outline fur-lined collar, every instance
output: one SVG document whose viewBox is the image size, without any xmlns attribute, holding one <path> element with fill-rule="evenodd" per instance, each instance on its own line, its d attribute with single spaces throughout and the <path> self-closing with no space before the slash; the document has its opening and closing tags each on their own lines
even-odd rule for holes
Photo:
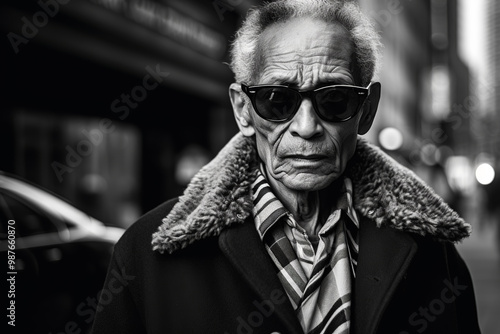
<svg viewBox="0 0 500 334">
<path fill-rule="evenodd" d="M 431 235 L 437 239 L 455 242 L 469 235 L 471 231 L 470 225 L 466 223 L 428 186 L 421 181 L 413 172 L 397 163 L 380 149 L 358 136 L 357 150 L 346 169 L 346 175 L 351 178 L 354 186 L 354 205 L 359 214 L 375 221 L 378 226 L 386 225 L 399 230 L 416 233 L 420 235 Z M 250 188 L 255 176 L 256 152 L 254 141 L 238 133 L 227 144 L 216 157 L 196 174 L 177 203 L 154 234 L 152 241 L 153 250 L 171 253 L 177 249 L 183 248 L 199 239 L 219 235 L 222 230 L 236 223 L 243 223 L 252 212 L 252 200 Z"/>
</svg>

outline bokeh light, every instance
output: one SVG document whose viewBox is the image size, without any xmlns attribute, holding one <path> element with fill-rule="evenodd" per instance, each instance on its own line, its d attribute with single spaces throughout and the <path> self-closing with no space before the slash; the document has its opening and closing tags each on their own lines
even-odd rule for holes
<svg viewBox="0 0 500 334">
<path fill-rule="evenodd" d="M 483 185 L 487 185 L 492 183 L 495 177 L 495 171 L 493 167 L 490 164 L 486 163 L 482 163 L 476 168 L 475 175 L 478 182 Z"/>
<path fill-rule="evenodd" d="M 400 130 L 397 129 L 393 127 L 388 127 L 384 129 L 379 133 L 379 141 L 381 146 L 386 149 L 389 150 L 393 151 L 399 149 L 403 144 L 403 136 Z"/>
</svg>

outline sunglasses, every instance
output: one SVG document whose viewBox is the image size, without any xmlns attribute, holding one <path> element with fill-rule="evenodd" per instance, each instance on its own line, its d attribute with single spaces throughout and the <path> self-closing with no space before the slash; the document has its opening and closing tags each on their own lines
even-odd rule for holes
<svg viewBox="0 0 500 334">
<path fill-rule="evenodd" d="M 284 122 L 293 118 L 300 106 L 304 97 L 309 98 L 312 102 L 313 107 L 318 116 L 322 119 L 329 122 L 343 122 L 349 120 L 357 114 L 366 100 L 369 94 L 369 88 L 347 85 L 332 85 L 318 88 L 313 90 L 301 91 L 282 85 L 259 85 L 249 86 L 245 84 L 241 84 L 242 90 L 250 99 L 256 113 L 264 119 L 273 122 Z"/>
</svg>

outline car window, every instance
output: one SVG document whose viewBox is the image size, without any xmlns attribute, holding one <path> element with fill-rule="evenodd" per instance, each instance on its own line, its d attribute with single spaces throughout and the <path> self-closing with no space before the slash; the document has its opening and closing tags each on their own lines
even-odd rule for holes
<svg viewBox="0 0 500 334">
<path fill-rule="evenodd" d="M 29 206 L 25 203 L 8 194 L 0 192 L 0 215 L 2 218 L 1 224 L 2 236 L 7 229 L 6 224 L 11 219 L 16 221 L 16 235 L 19 237 L 23 237 L 46 233 L 58 232 L 57 228 L 49 218 L 39 211 Z"/>
</svg>

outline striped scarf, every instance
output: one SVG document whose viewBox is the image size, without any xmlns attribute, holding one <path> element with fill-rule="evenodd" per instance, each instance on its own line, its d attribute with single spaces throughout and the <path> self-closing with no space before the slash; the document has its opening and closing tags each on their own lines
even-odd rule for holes
<svg viewBox="0 0 500 334">
<path fill-rule="evenodd" d="M 271 258 L 279 270 L 278 275 L 305 333 L 348 333 L 350 324 L 351 279 L 355 277 L 358 250 L 357 235 L 359 224 L 352 202 L 352 184 L 350 179 L 344 178 L 342 194 L 336 203 L 332 203 L 332 212 L 318 232 L 318 239 L 315 247 L 305 231 L 276 197 L 260 169 L 252 188 L 254 206 L 253 213 L 257 230 Z"/>
</svg>

